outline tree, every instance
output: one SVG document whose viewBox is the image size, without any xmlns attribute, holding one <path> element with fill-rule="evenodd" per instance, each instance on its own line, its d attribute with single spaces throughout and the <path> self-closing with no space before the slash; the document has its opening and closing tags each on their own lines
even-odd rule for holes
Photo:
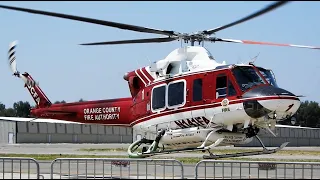
<svg viewBox="0 0 320 180">
<path fill-rule="evenodd" d="M 61 101 L 55 101 L 54 104 L 58 104 L 65 103 L 67 102 L 63 100 Z"/>
<path fill-rule="evenodd" d="M 16 112 L 13 108 L 9 108 L 5 110 L 4 116 L 7 117 L 16 117 Z"/>
<path fill-rule="evenodd" d="M 15 111 L 17 117 L 28 117 L 30 116 L 30 112 L 31 106 L 29 103 L 30 102 L 25 101 L 27 102 L 20 101 L 19 102 L 15 102 L 13 105 L 13 107 Z"/>
<path fill-rule="evenodd" d="M 5 114 L 6 108 L 4 104 L 0 103 L 0 116 L 5 116 Z"/>
<path fill-rule="evenodd" d="M 85 100 L 82 99 L 82 98 L 78 101 L 80 102 L 84 102 Z"/>
<path fill-rule="evenodd" d="M 299 121 L 302 126 L 312 127 L 316 127 L 320 125 L 320 108 L 318 103 L 313 101 L 304 101 L 306 102 L 301 102 L 300 108 L 298 109 L 297 114 L 296 112 L 298 123 Z"/>
</svg>

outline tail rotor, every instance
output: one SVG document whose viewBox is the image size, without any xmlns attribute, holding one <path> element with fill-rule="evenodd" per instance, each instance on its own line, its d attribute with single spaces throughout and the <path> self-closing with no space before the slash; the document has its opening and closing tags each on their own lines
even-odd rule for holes
<svg viewBox="0 0 320 180">
<path fill-rule="evenodd" d="M 18 43 L 18 41 L 13 41 L 13 42 L 9 44 L 9 48 L 8 55 L 9 65 L 13 74 L 14 75 L 19 77 L 19 73 L 20 74 L 17 70 L 16 59 L 15 51 L 16 53 L 16 47 Z"/>
<path fill-rule="evenodd" d="M 34 81 L 35 80 L 29 80 L 31 79 L 27 78 L 28 74 L 27 73 L 23 74 L 22 74 L 17 70 L 16 55 L 16 49 L 18 42 L 17 40 L 12 42 L 9 45 L 8 58 L 8 62 L 11 70 L 14 76 L 15 76 L 23 80 L 26 85 L 34 87 L 34 86 L 39 85 L 39 83 Z"/>
</svg>

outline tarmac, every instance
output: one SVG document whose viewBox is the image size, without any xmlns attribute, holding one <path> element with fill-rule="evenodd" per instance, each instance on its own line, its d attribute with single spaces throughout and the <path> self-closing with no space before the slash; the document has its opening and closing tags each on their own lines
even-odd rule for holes
<svg viewBox="0 0 320 180">
<path fill-rule="evenodd" d="M 130 144 L 4 144 L 0 145 L 0 153 L 21 154 L 56 154 L 69 155 L 67 154 L 74 155 L 90 155 L 127 156 L 126 151 L 104 151 L 106 152 L 100 151 L 78 151 L 81 149 L 90 149 L 88 148 L 97 149 L 105 149 L 122 148 L 127 149 Z M 260 158 L 293 159 L 320 159 L 320 156 L 292 155 L 286 155 L 274 153 L 274 154 L 259 155 L 251 156 L 246 156 L 246 158 Z M 184 157 L 201 157 L 206 154 L 208 154 L 207 152 L 203 153 L 190 153 L 187 152 L 183 153 L 177 153 L 171 154 L 157 155 L 157 157 L 170 157 L 174 158 L 179 157 L 179 158 Z M 320 151 L 320 147 L 286 147 L 282 150 L 290 150 L 313 151 Z M 215 147 L 215 149 L 247 149 L 261 150 L 261 147 Z M 277 148 L 275 147 L 267 147 L 270 148 Z M 214 154 L 214 149 L 212 151 Z"/>
<path fill-rule="evenodd" d="M 315 178 L 320 179 L 320 163 L 310 163 L 314 165 L 302 165 L 298 163 L 294 165 L 290 165 L 290 159 L 320 159 L 320 157 L 314 156 L 301 156 L 283 155 L 275 153 L 275 154 L 262 155 L 252 156 L 252 158 L 265 158 L 288 159 L 289 164 L 277 164 L 275 168 L 269 167 L 271 164 L 264 164 L 263 167 L 267 166 L 268 170 L 262 169 L 259 164 L 255 163 L 251 164 L 247 163 L 203 163 L 196 169 L 196 164 L 182 164 L 182 166 L 177 162 L 173 161 L 151 160 L 142 161 L 135 159 L 121 161 L 117 160 L 72 160 L 54 161 L 53 165 L 51 161 L 46 161 L 38 160 L 40 178 L 48 179 L 51 178 L 51 167 L 52 165 L 52 177 L 55 179 L 80 179 L 84 178 L 107 179 L 117 178 L 128 179 L 152 179 L 159 178 L 164 179 L 179 178 L 183 177 L 189 179 L 194 178 L 196 174 L 201 178 L 242 178 L 246 179 L 253 178 L 294 178 Z M 78 151 L 82 149 L 92 148 L 96 149 L 107 148 L 127 148 L 130 144 L 4 144 L 0 146 L 0 153 L 17 154 L 47 154 L 108 155 L 126 156 L 127 152 L 118 152 Z M 37 167 L 36 163 L 24 160 L 20 161 L 8 161 L 0 158 L 0 179 L 18 179 L 25 178 L 33 179 L 37 178 Z M 159 157 L 174 159 L 178 157 L 202 157 L 203 153 L 176 153 L 174 154 L 159 155 Z M 284 150 L 320 151 L 320 147 L 285 147 Z M 216 147 L 216 149 L 260 149 L 262 148 L 242 147 Z"/>
</svg>

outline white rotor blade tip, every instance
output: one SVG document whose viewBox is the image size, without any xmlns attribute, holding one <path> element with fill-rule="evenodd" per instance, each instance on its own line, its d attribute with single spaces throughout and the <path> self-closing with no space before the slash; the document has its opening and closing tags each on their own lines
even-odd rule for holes
<svg viewBox="0 0 320 180">
<path fill-rule="evenodd" d="M 18 43 L 18 41 L 16 40 L 12 42 L 9 45 L 8 57 L 9 63 L 11 70 L 13 73 L 17 73 L 17 67 L 16 62 L 15 55 L 11 54 L 16 52 L 15 48 Z"/>
<path fill-rule="evenodd" d="M 18 44 L 18 40 L 14 40 L 16 41 L 11 42 L 9 46 L 10 47 L 12 47 Z"/>
</svg>

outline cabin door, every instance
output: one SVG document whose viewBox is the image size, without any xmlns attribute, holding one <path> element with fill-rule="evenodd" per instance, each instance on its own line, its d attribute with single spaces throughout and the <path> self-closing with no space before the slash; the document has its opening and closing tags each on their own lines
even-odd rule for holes
<svg viewBox="0 0 320 180">
<path fill-rule="evenodd" d="M 235 86 L 232 81 L 230 71 L 226 70 L 224 71 L 220 71 L 216 73 L 215 74 L 214 92 L 215 98 L 215 107 L 213 110 L 214 118 L 216 122 L 223 122 L 227 124 L 230 122 L 230 129 L 232 125 L 231 121 L 235 118 L 234 117 L 235 114 L 230 112 L 237 112 L 237 108 L 235 104 L 233 103 L 237 98 L 237 93 L 235 89 Z"/>
<path fill-rule="evenodd" d="M 203 100 L 207 103 L 211 104 L 210 107 L 205 109 L 206 116 L 212 118 L 218 113 L 222 112 L 224 110 L 228 111 L 227 110 L 229 109 L 224 109 L 222 110 L 221 104 L 223 100 L 227 103 L 231 100 L 236 98 L 237 93 L 231 80 L 229 72 L 231 71 L 227 70 L 221 70 L 217 71 L 211 73 L 213 74 L 208 74 L 208 77 L 204 77 L 205 95 L 206 98 Z M 226 98 L 229 100 L 224 100 Z"/>
</svg>

